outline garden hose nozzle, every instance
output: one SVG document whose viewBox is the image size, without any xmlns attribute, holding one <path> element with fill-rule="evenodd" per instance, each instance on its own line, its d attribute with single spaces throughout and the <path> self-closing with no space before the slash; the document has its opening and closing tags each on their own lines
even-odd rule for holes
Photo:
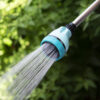
<svg viewBox="0 0 100 100">
<path fill-rule="evenodd" d="M 71 23 L 65 26 L 63 26 L 57 29 L 52 32 L 42 40 L 41 44 L 48 43 L 50 43 L 55 46 L 58 51 L 59 55 L 60 56 L 56 59 L 58 60 L 62 58 L 66 53 L 68 51 L 69 45 L 69 40 L 72 35 L 73 31 L 80 25 L 91 12 L 95 10 L 98 5 L 100 4 L 100 0 L 95 0 L 97 1 L 93 2 L 93 4 L 92 4 L 79 16 Z"/>
<path fill-rule="evenodd" d="M 52 32 L 42 40 L 41 44 L 46 43 L 44 42 L 49 43 L 50 43 L 55 46 L 58 51 L 59 55 L 58 59 L 57 60 L 61 59 L 65 54 L 67 51 L 69 47 L 69 40 L 72 34 L 70 30 L 67 28 L 63 26 L 57 29 Z"/>
</svg>

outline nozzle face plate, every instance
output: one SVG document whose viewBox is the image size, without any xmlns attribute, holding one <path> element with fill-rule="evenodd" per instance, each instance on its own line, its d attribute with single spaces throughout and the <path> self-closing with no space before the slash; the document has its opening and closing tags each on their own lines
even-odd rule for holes
<svg viewBox="0 0 100 100">
<path fill-rule="evenodd" d="M 63 45 L 56 37 L 50 36 L 49 35 L 47 36 L 42 40 L 41 44 L 48 43 L 50 43 L 55 46 L 58 51 L 59 55 L 60 56 L 56 59 L 59 60 L 60 59 L 65 55 L 66 51 Z"/>
</svg>

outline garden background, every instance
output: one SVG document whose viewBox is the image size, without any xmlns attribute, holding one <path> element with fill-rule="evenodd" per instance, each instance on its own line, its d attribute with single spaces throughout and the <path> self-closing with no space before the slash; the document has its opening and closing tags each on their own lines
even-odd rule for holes
<svg viewBox="0 0 100 100">
<path fill-rule="evenodd" d="M 93 1 L 94 0 L 0 0 L 0 75 L 2 75 L 6 70 L 10 68 L 24 57 L 24 56 L 38 48 L 42 39 L 50 32 L 55 29 L 59 27 L 67 24 L 74 20 L 77 16 L 89 6 Z M 73 35 L 70 41 L 70 48 L 68 52 L 65 57 L 61 60 L 55 63 L 48 72 L 47 74 L 35 91 L 33 91 L 29 99 L 30 100 L 100 100 L 100 8 L 99 8 L 89 16 L 78 28 L 73 34 Z"/>
</svg>

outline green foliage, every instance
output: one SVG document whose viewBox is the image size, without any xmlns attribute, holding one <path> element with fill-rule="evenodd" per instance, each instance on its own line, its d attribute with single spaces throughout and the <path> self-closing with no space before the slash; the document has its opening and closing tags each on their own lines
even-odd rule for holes
<svg viewBox="0 0 100 100">
<path fill-rule="evenodd" d="M 1 74 L 6 70 L 13 64 L 14 64 L 27 54 L 32 51 L 38 47 L 43 37 L 45 36 L 51 31 L 56 28 L 60 27 L 61 25 L 65 25 L 73 20 L 84 10 L 91 4 L 93 0 L 76 0 L 78 1 L 72 0 L 0 0 L 0 74 Z M 85 21 L 76 31 L 73 35 L 70 42 L 70 48 L 66 56 L 60 61 L 55 64 L 50 70 L 39 86 L 32 94 L 29 98 L 31 99 L 29 100 L 99 100 L 100 98 L 100 78 L 99 80 L 100 72 L 100 52 L 99 54 L 100 48 L 100 7 L 99 10 L 97 10 L 88 17 Z"/>
</svg>

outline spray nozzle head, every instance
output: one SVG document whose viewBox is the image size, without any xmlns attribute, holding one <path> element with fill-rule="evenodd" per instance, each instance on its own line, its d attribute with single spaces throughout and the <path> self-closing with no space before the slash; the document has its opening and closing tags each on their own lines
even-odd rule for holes
<svg viewBox="0 0 100 100">
<path fill-rule="evenodd" d="M 42 40 L 41 45 L 45 43 L 49 43 L 55 46 L 59 54 L 58 58 L 56 59 L 58 60 L 62 58 L 66 53 L 68 51 L 69 45 L 69 40 L 71 36 L 71 31 L 67 28 L 63 26 L 53 31 L 47 36 Z"/>
</svg>

